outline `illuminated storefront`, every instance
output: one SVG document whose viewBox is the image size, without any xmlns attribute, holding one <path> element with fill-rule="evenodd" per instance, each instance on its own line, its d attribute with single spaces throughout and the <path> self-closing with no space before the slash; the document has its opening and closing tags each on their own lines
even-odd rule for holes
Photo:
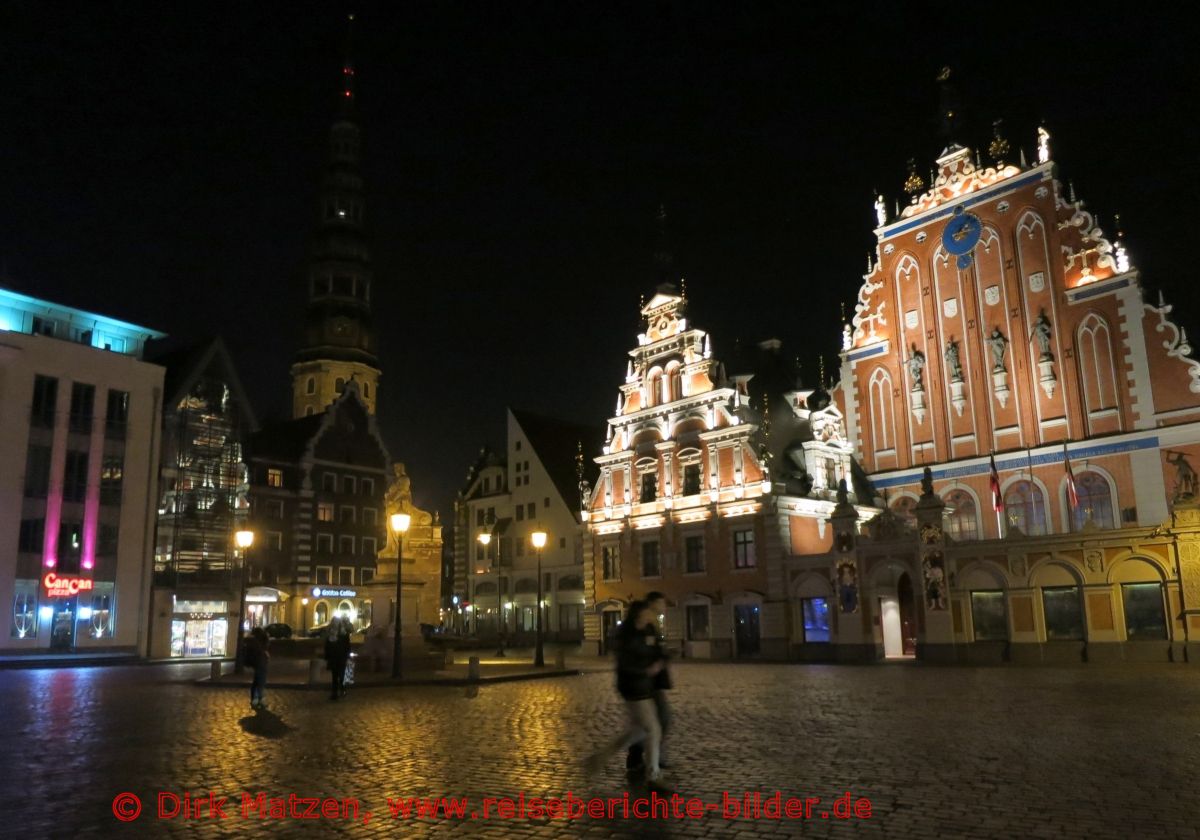
<svg viewBox="0 0 1200 840">
<path fill-rule="evenodd" d="M 171 624 L 170 653 L 171 657 L 206 656 L 226 656 L 229 632 L 228 601 L 195 601 L 175 600 Z"/>
</svg>

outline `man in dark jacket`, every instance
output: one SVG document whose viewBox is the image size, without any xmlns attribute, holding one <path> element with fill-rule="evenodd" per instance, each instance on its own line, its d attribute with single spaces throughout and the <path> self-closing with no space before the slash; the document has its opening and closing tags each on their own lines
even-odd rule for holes
<svg viewBox="0 0 1200 840">
<path fill-rule="evenodd" d="M 332 674 L 332 688 L 331 699 L 336 700 L 345 695 L 345 676 L 351 650 L 350 627 L 348 620 L 340 617 L 335 617 L 329 626 L 325 647 L 325 654 L 328 666 Z"/>
<path fill-rule="evenodd" d="M 666 692 L 673 687 L 667 664 L 668 660 L 662 623 L 667 604 L 664 593 L 652 590 L 645 599 L 656 618 L 655 654 L 657 662 L 661 662 L 661 666 L 653 678 L 653 699 L 657 712 L 661 733 L 661 738 L 664 742 L 671 717 Z M 626 766 L 628 770 L 638 771 L 644 768 L 644 743 L 637 743 L 630 747 L 627 755 Z M 664 750 L 660 741 L 659 756 L 659 766 L 664 768 L 668 766 L 664 759 Z"/>
</svg>

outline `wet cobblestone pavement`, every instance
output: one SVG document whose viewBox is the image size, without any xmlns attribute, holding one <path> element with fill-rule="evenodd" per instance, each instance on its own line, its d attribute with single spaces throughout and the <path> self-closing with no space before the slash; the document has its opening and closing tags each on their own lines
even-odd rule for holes
<svg viewBox="0 0 1200 840">
<path fill-rule="evenodd" d="M 268 694 L 269 713 L 253 713 L 243 690 L 194 686 L 207 667 L 187 665 L 0 671 L 0 710 L 6 725 L 0 797 L 6 837 L 453 837 L 690 837 L 745 838 L 765 836 L 1008 837 L 1200 837 L 1200 810 L 1193 784 L 1200 762 L 1200 668 L 1182 665 L 1060 668 L 984 668 L 783 666 L 696 663 L 675 668 L 674 728 L 670 736 L 671 785 L 683 814 L 691 797 L 717 806 L 699 818 L 640 819 L 608 814 L 571 820 L 498 816 L 504 805 L 484 798 L 548 797 L 645 797 L 645 788 L 629 782 L 617 757 L 599 777 L 587 778 L 581 762 L 601 741 L 613 738 L 625 718 L 607 673 L 484 686 L 475 692 L 454 687 L 363 688 L 336 703 L 316 692 L 278 690 Z M 242 792 L 271 799 L 332 797 L 357 803 L 358 819 L 242 816 Z M 720 808 L 725 791 L 740 801 L 746 791 L 820 798 L 809 819 L 724 819 Z M 467 797 L 463 818 L 392 818 L 388 797 Z M 227 818 L 158 818 L 158 794 L 208 794 L 221 798 Z M 841 819 L 833 804 L 848 791 L 853 801 L 870 800 L 870 818 Z M 114 817 L 114 797 L 130 792 L 142 802 L 141 815 L 127 823 Z"/>
</svg>

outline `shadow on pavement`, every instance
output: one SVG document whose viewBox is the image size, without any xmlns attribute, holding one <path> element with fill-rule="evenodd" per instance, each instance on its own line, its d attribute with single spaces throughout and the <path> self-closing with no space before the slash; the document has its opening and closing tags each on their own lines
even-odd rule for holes
<svg viewBox="0 0 1200 840">
<path fill-rule="evenodd" d="M 257 709 L 255 713 L 242 718 L 239 723 L 245 732 L 254 736 L 273 739 L 283 738 L 295 728 L 287 724 L 275 713 L 267 709 Z"/>
</svg>

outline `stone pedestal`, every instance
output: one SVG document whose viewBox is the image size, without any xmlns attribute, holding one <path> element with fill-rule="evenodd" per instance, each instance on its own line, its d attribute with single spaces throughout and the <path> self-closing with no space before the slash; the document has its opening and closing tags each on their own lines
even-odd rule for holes
<svg viewBox="0 0 1200 840">
<path fill-rule="evenodd" d="M 1001 407 L 1005 407 L 1009 394 L 1009 388 L 1007 382 L 1007 372 L 1002 369 L 995 369 L 992 373 L 994 394 Z"/>
</svg>

